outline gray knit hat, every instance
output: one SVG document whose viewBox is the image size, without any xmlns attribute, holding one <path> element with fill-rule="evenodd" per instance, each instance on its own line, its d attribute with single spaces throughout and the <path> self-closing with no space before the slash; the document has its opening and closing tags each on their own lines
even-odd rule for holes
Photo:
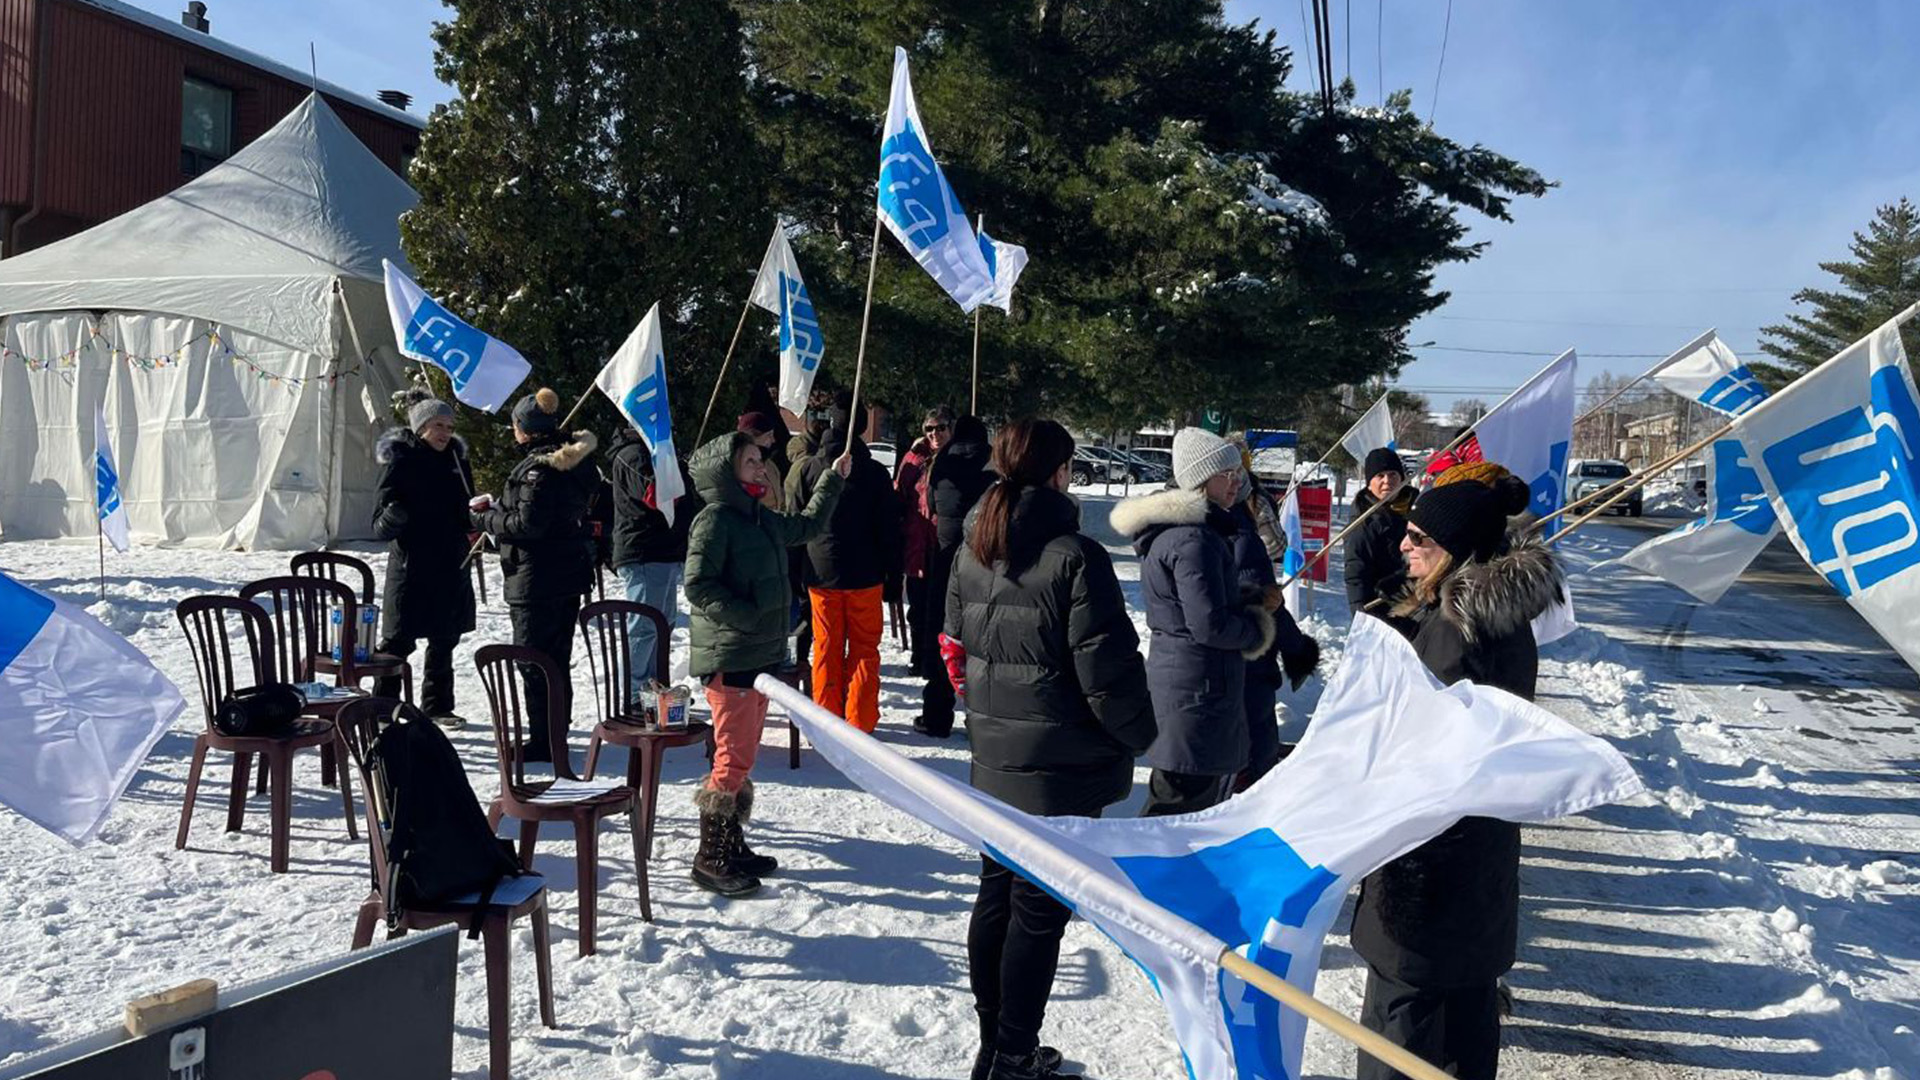
<svg viewBox="0 0 1920 1080">
<path fill-rule="evenodd" d="M 1177 432 L 1172 442 L 1173 472 L 1176 483 L 1182 489 L 1199 489 L 1214 475 L 1241 467 L 1240 450 L 1224 438 L 1196 427 L 1186 427 Z"/>
<path fill-rule="evenodd" d="M 417 434 L 422 433 L 427 425 L 433 420 L 444 417 L 450 420 L 454 417 L 454 411 L 450 404 L 436 398 L 428 397 L 414 403 L 408 408 L 407 417 L 409 428 Z"/>
</svg>

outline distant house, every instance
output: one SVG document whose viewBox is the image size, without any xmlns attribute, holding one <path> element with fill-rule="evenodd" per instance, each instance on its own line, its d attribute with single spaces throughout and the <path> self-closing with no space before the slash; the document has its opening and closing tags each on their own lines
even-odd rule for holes
<svg viewBox="0 0 1920 1080">
<path fill-rule="evenodd" d="M 0 195 L 0 258 L 64 238 L 162 196 L 232 155 L 286 116 L 316 88 L 310 73 L 239 48 L 211 36 L 204 3 L 192 2 L 177 23 L 117 0 L 0 0 Z M 383 90 L 382 101 L 321 81 L 316 87 L 350 130 L 387 166 L 402 175 L 419 142 L 425 119 L 405 112 L 406 95 Z"/>
</svg>

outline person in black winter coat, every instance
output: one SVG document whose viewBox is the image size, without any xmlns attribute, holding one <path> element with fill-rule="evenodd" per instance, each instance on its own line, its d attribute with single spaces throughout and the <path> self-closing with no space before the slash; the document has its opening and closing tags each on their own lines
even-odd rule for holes
<svg viewBox="0 0 1920 1080">
<path fill-rule="evenodd" d="M 1353 498 L 1353 521 L 1382 499 L 1393 499 L 1395 503 L 1367 517 L 1348 536 L 1345 543 L 1344 577 L 1350 611 L 1359 612 L 1380 601 L 1390 601 L 1398 595 L 1406 579 L 1406 564 L 1399 545 L 1406 528 L 1406 514 L 1414 493 L 1409 489 L 1396 496 L 1405 481 L 1404 466 L 1397 453 L 1384 447 L 1368 453 L 1362 470 L 1366 477 L 1366 486 Z"/>
<path fill-rule="evenodd" d="M 884 623 L 883 595 L 889 582 L 897 583 L 902 571 L 902 549 L 898 500 L 886 468 L 874 461 L 864 442 L 851 432 L 853 410 L 840 408 L 818 451 L 802 466 L 796 505 L 805 505 L 851 444 L 853 467 L 825 532 L 808 544 L 806 582 L 812 602 L 812 696 L 816 703 L 870 733 L 879 720 L 879 645 Z"/>
<path fill-rule="evenodd" d="M 669 640 L 681 621 L 679 598 L 690 525 L 704 503 L 688 482 L 688 490 L 674 501 L 672 523 L 656 506 L 651 450 L 636 430 L 627 425 L 615 436 L 610 455 L 613 519 L 610 564 L 622 583 L 627 600 L 651 606 L 665 615 Z M 630 686 L 635 696 L 651 680 L 668 681 L 668 672 L 655 670 L 656 628 L 652 620 L 634 616 L 629 620 Z M 687 476 L 685 463 L 681 463 L 682 478 Z"/>
<path fill-rule="evenodd" d="M 567 436 L 559 430 L 558 396 L 546 387 L 516 403 L 512 412 L 514 435 L 528 455 L 511 470 L 498 502 L 483 497 L 473 516 L 473 524 L 499 542 L 514 643 L 546 652 L 563 673 L 570 671 L 575 622 L 584 595 L 591 587 L 595 563 L 594 537 L 585 518 L 600 476 L 589 460 L 598 443 L 590 431 L 579 431 Z M 529 701 L 527 761 L 551 761 L 545 678 L 530 667 L 522 672 Z"/>
<path fill-rule="evenodd" d="M 921 646 L 931 642 L 933 655 L 922 659 L 928 673 L 923 691 L 921 715 L 913 722 L 915 731 L 937 738 L 947 738 L 953 729 L 955 700 L 952 687 L 938 659 L 938 635 L 944 623 L 948 583 L 956 555 L 965 541 L 967 516 L 994 481 L 986 427 L 979 418 L 968 414 L 954 422 L 951 441 L 933 458 L 926 487 L 927 504 L 934 523 L 934 539 L 926 554 L 926 576 L 918 618 L 924 619 Z"/>
<path fill-rule="evenodd" d="M 1303 633 L 1283 604 L 1273 611 L 1275 633 L 1272 647 L 1247 663 L 1244 695 L 1249 737 L 1249 762 L 1239 778 L 1239 787 L 1249 786 L 1266 774 L 1282 757 L 1276 711 L 1278 694 L 1284 680 L 1297 690 L 1318 664 L 1319 644 Z M 1275 566 L 1261 533 L 1251 502 L 1257 483 L 1243 467 L 1237 499 L 1231 511 L 1236 526 L 1231 545 L 1238 589 L 1242 604 L 1257 603 L 1271 589 L 1279 588 Z"/>
<path fill-rule="evenodd" d="M 1230 544 L 1239 527 L 1229 509 L 1238 490 L 1241 457 L 1232 443 L 1195 427 L 1177 432 L 1173 447 L 1176 488 L 1120 502 L 1111 514 L 1115 531 L 1132 539 L 1140 559 L 1141 589 L 1151 633 L 1148 667 L 1159 734 L 1146 759 L 1153 768 L 1144 816 L 1195 812 L 1222 801 L 1251 756 L 1244 687 L 1248 660 L 1264 656 L 1275 643 L 1280 590 L 1273 586 L 1249 601 L 1241 598 Z"/>
<path fill-rule="evenodd" d="M 454 434 L 452 406 L 418 391 L 409 404 L 408 427 L 388 431 L 376 444 L 375 459 L 382 467 L 372 524 L 374 537 L 390 542 L 381 615 L 383 623 L 379 653 L 405 658 L 423 638 L 427 648 L 418 704 L 440 725 L 455 729 L 465 724 L 455 711 L 453 651 L 461 636 L 475 628 L 475 602 L 466 560 L 469 543 L 467 514 L 472 482 L 465 444 Z M 383 696 L 399 697 L 399 678 L 380 679 L 374 692 Z"/>
<path fill-rule="evenodd" d="M 1079 507 L 1066 492 L 1074 442 L 1062 426 L 1046 420 L 1019 420 L 999 432 L 993 460 L 1002 477 L 977 505 L 971 539 L 956 554 L 948 585 L 941 647 L 956 689 L 966 696 L 972 786 L 1030 814 L 1095 816 L 1130 793 L 1134 758 L 1153 742 L 1156 731 L 1138 639 L 1109 556 L 1099 543 L 1079 533 Z M 973 1080 L 1021 1080 L 1058 1075 L 1059 1052 L 1038 1044 L 1069 908 L 998 861 L 983 854 L 980 889 L 969 928 L 968 951 L 981 1043 Z"/>
<path fill-rule="evenodd" d="M 1520 831 L 1517 824 L 1468 816 L 1434 839 L 1376 871 L 1364 881 L 1352 927 L 1352 946 L 1370 966 L 1361 1022 L 1462 1080 L 1493 1080 L 1499 1049 L 1499 979 L 1515 961 L 1519 902 Z M 1466 678 L 1532 700 L 1539 661 L 1530 622 L 1563 595 L 1563 579 L 1549 550 L 1534 537 L 1508 538 L 1506 517 L 1527 507 L 1527 485 L 1509 476 L 1492 488 L 1471 481 L 1433 488 L 1415 501 L 1403 545 L 1414 582 L 1388 615 L 1435 677 L 1449 684 Z M 1402 1075 L 1363 1053 L 1360 1057 L 1359 1080 L 1392 1080 Z"/>
</svg>

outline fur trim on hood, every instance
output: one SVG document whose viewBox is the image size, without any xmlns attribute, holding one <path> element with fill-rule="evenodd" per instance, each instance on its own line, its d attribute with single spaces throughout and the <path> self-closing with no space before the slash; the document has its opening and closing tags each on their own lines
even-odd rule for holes
<svg viewBox="0 0 1920 1080">
<path fill-rule="evenodd" d="M 1118 534 L 1132 539 L 1157 526 L 1196 525 L 1206 523 L 1210 504 L 1203 491 L 1196 489 L 1169 489 L 1126 499 L 1116 504 L 1110 515 L 1110 523 Z"/>
<path fill-rule="evenodd" d="M 391 464 L 400 450 L 429 449 L 419 435 L 406 427 L 395 427 L 384 432 L 376 442 L 375 455 L 376 463 L 383 466 Z M 457 457 L 463 460 L 469 456 L 466 442 L 457 434 L 452 437 L 450 445 Z"/>
<path fill-rule="evenodd" d="M 597 437 L 590 431 L 586 430 L 574 431 L 571 440 L 560 445 L 542 456 L 542 463 L 558 471 L 567 471 L 576 467 L 587 459 L 598 447 Z"/>
<path fill-rule="evenodd" d="M 1517 631 L 1556 603 L 1565 601 L 1565 578 L 1551 551 L 1536 535 L 1516 539 L 1510 549 L 1487 561 L 1470 563 L 1451 575 L 1441 587 L 1439 614 L 1455 626 L 1470 644 L 1482 635 L 1496 637 Z"/>
</svg>

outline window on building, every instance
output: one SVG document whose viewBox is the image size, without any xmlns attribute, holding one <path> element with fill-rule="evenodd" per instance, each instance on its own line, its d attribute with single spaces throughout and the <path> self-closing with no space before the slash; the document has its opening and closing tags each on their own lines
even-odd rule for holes
<svg viewBox="0 0 1920 1080">
<path fill-rule="evenodd" d="M 183 82 L 182 104 L 181 167 L 186 175 L 197 176 L 230 156 L 233 150 L 234 132 L 234 91 L 188 76 Z"/>
</svg>

